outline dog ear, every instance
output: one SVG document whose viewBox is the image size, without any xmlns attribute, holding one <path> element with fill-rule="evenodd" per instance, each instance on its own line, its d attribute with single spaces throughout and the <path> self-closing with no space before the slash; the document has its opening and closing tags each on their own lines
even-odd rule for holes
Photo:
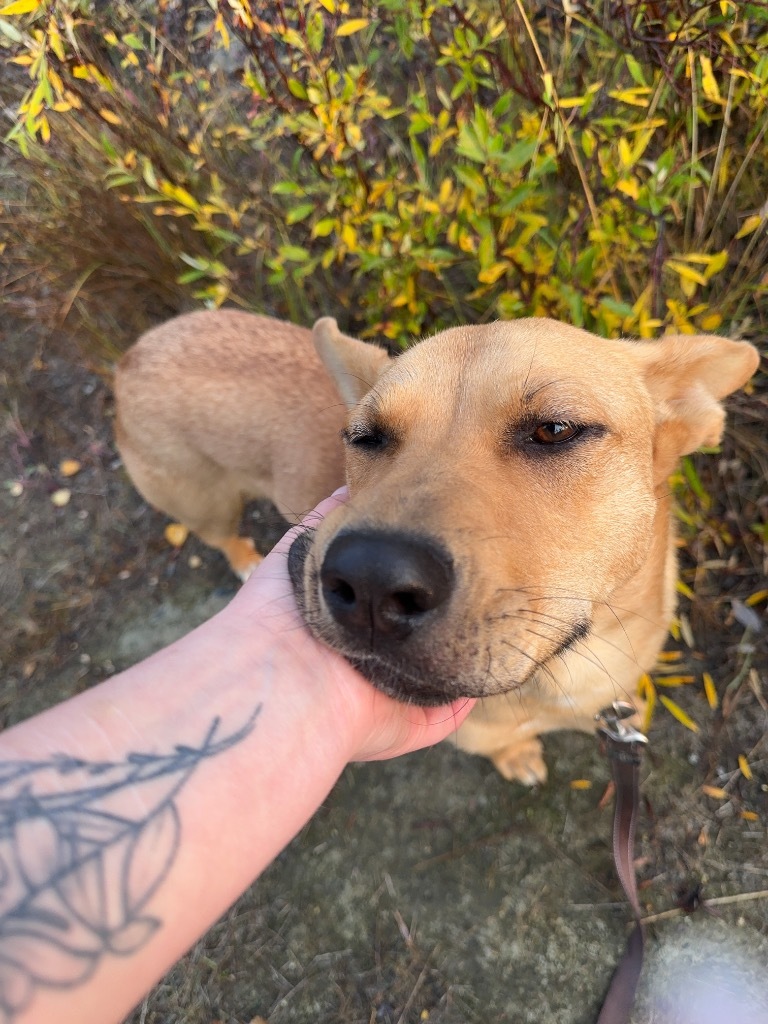
<svg viewBox="0 0 768 1024">
<path fill-rule="evenodd" d="M 644 368 L 647 387 L 655 402 L 657 427 L 654 444 L 654 458 L 658 479 L 664 479 L 672 472 L 679 458 L 694 451 L 701 446 L 718 444 L 722 436 L 725 417 L 720 401 L 746 383 L 759 366 L 759 354 L 752 345 L 715 336 L 693 335 L 666 336 L 655 342 L 640 342 L 638 348 Z"/>
<path fill-rule="evenodd" d="M 313 340 L 317 351 L 325 367 L 337 386 L 343 400 L 350 410 L 368 393 L 391 360 L 387 352 L 377 345 L 362 342 L 342 334 L 334 317 L 324 317 L 317 321 L 313 328 Z"/>
</svg>

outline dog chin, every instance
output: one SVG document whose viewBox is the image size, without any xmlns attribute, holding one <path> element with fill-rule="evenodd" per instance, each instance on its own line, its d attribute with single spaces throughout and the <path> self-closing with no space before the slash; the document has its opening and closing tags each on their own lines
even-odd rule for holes
<svg viewBox="0 0 768 1024">
<path fill-rule="evenodd" d="M 429 684 L 413 678 L 412 672 L 402 673 L 396 666 L 377 658 L 363 658 L 347 654 L 341 649 L 344 658 L 379 691 L 402 703 L 427 707 L 443 706 L 466 695 L 457 681 L 444 686 L 434 685 L 434 681 Z"/>
</svg>

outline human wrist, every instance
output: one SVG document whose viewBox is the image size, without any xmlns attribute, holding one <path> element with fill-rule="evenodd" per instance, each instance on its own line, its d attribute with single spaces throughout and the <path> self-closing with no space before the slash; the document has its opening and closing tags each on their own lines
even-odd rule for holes
<svg viewBox="0 0 768 1024">
<path fill-rule="evenodd" d="M 367 730 L 366 698 L 370 699 L 370 687 L 341 656 L 312 637 L 301 620 L 291 597 L 267 602 L 253 600 L 246 587 L 209 625 L 216 631 L 212 641 L 223 651 L 228 652 L 229 671 L 255 688 L 254 692 L 269 700 L 271 693 L 270 681 L 274 679 L 280 702 L 304 722 L 313 722 L 312 731 L 328 740 L 331 756 L 340 762 L 340 768 L 354 758 Z"/>
</svg>

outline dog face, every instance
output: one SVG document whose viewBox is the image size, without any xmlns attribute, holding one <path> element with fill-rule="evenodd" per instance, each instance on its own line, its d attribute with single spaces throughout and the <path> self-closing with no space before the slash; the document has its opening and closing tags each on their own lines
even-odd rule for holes
<svg viewBox="0 0 768 1024">
<path fill-rule="evenodd" d="M 289 565 L 296 593 L 311 630 L 360 669 L 376 686 L 401 700 L 440 704 L 460 696 L 489 696 L 517 689 L 589 634 L 595 613 L 645 565 L 659 528 L 659 498 L 675 460 L 684 452 L 720 437 L 723 416 L 717 399 L 740 385 L 754 370 L 753 348 L 720 339 L 670 339 L 657 343 L 609 341 L 549 320 L 526 320 L 452 329 L 422 342 L 395 359 L 340 334 L 334 321 L 324 318 L 315 327 L 316 346 L 351 410 L 344 436 L 350 501 L 293 544 Z"/>
</svg>

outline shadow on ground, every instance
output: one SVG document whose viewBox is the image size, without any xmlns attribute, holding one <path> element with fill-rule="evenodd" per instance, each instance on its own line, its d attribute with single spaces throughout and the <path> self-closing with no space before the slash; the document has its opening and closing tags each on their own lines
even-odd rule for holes
<svg viewBox="0 0 768 1024">
<path fill-rule="evenodd" d="M 551 781 L 538 793 L 501 781 L 488 762 L 458 753 L 447 745 L 390 763 L 350 766 L 312 822 L 259 880 L 139 1007 L 131 1024 L 245 1024 L 260 1016 L 272 1024 L 406 1024 L 428 1020 L 438 1024 L 585 1024 L 592 1021 L 626 935 L 629 916 L 614 875 L 610 847 L 610 808 L 600 806 L 608 775 L 591 737 L 565 733 L 546 742 Z M 68 345 L 6 315 L 3 355 L 7 399 L 2 422 L 4 463 L 0 477 L 0 608 L 2 620 L 0 711 L 4 725 L 19 721 L 127 666 L 212 615 L 233 593 L 234 583 L 220 558 L 191 541 L 176 552 L 163 539 L 164 520 L 142 504 L 123 474 L 112 443 L 109 374 L 70 355 Z M 767 1024 L 768 901 L 753 894 L 768 890 L 768 770 L 765 650 L 728 616 L 728 606 L 702 589 L 691 615 L 695 644 L 683 648 L 684 664 L 710 671 L 727 703 L 713 713 L 699 690 L 679 698 L 701 728 L 695 735 L 667 716 L 657 716 L 644 773 L 645 806 L 637 847 L 642 902 L 649 914 L 672 910 L 681 894 L 702 886 L 702 897 L 719 901 L 688 916 L 678 911 L 652 925 L 637 1024 Z M 754 567 L 717 579 L 741 599 L 757 589 Z M 267 547 L 281 531 L 267 511 L 255 509 L 254 532 Z M 738 754 L 748 755 L 752 779 L 738 771 Z M 65 458 L 81 463 L 72 477 L 60 469 Z M 715 800 L 701 788 L 706 784 L 727 791 Z M 60 491 L 70 492 L 64 505 L 51 500 Z M 577 778 L 590 788 L 571 788 Z"/>
</svg>

